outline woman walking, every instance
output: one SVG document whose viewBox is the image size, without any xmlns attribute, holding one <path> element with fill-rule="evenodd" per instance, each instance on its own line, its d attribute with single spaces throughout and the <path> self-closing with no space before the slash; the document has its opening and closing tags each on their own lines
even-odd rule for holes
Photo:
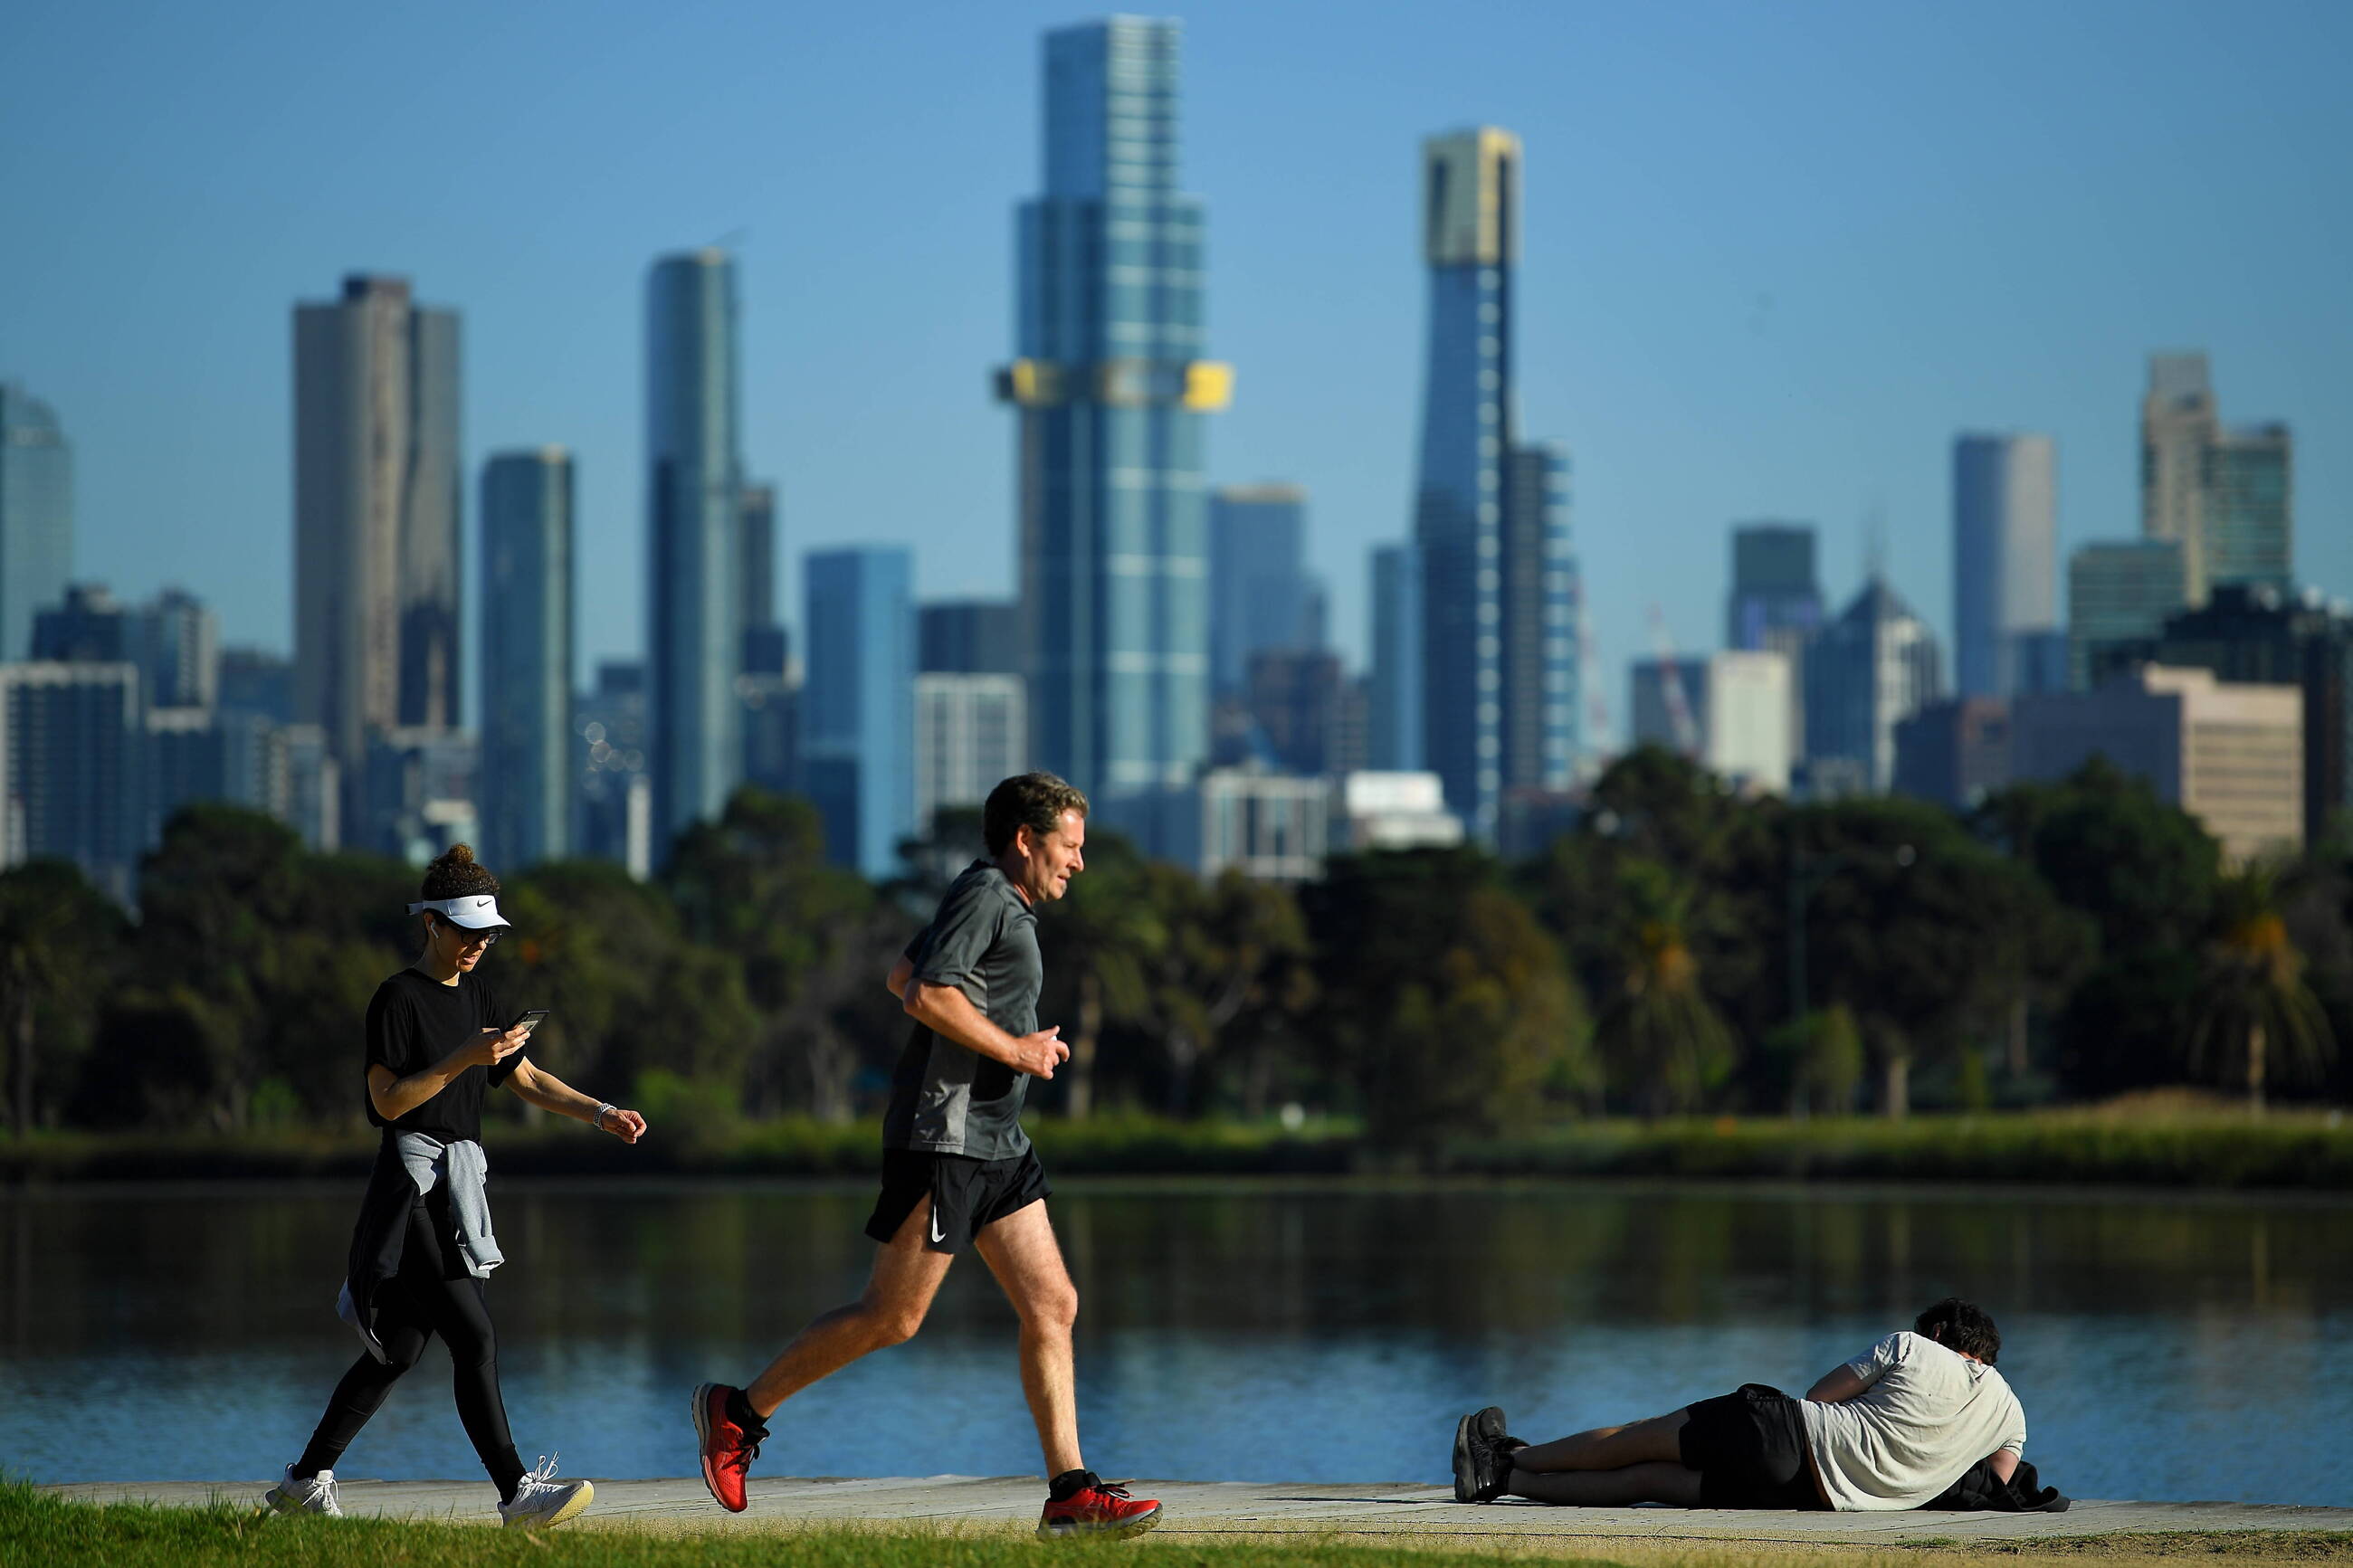
<svg viewBox="0 0 2353 1568">
<path fill-rule="evenodd" d="M 365 1031 L 366 1112 L 384 1135 L 354 1233 L 338 1310 L 365 1349 L 340 1381 L 305 1451 L 264 1499 L 277 1511 L 340 1514 L 332 1466 L 437 1332 L 451 1352 L 457 1408 L 469 1436 L 500 1493 L 500 1513 L 507 1526 L 551 1526 L 580 1513 L 594 1495 L 589 1481 L 555 1481 L 553 1458 L 526 1472 L 512 1444 L 497 1375 L 495 1333 L 486 1309 L 483 1280 L 502 1260 L 491 1223 L 480 1137 L 481 1106 L 487 1089 L 506 1083 L 527 1102 L 588 1123 L 633 1145 L 647 1129 L 638 1112 L 590 1100 L 522 1056 L 536 1015 L 510 1012 L 477 970 L 507 926 L 495 905 L 500 884 L 462 843 L 430 864 L 411 913 L 423 916 L 424 949 L 417 960 L 380 985 L 368 1008 Z"/>
</svg>

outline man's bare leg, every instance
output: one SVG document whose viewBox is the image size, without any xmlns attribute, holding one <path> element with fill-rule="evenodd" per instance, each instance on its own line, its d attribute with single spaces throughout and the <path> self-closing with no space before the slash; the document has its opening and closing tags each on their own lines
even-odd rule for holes
<svg viewBox="0 0 2353 1568">
<path fill-rule="evenodd" d="M 1635 1466 L 1664 1464 L 1682 1468 L 1680 1433 L 1688 1419 L 1688 1407 L 1623 1426 L 1599 1427 L 1544 1444 L 1520 1449 L 1510 1455 L 1514 1469 L 1535 1474 L 1582 1471 L 1616 1471 Z"/>
<path fill-rule="evenodd" d="M 1077 1295 L 1050 1225 L 1045 1202 L 1040 1199 L 982 1228 L 975 1244 L 1020 1318 L 1019 1362 L 1024 1392 L 1038 1431 L 1049 1479 L 1082 1468 L 1075 1411 L 1072 1330 L 1078 1308 Z"/>
<path fill-rule="evenodd" d="M 868 1353 L 908 1340 L 918 1331 L 955 1257 L 931 1251 L 924 1246 L 931 1206 L 929 1195 L 921 1198 L 890 1241 L 878 1250 L 868 1285 L 859 1301 L 829 1310 L 810 1322 L 745 1390 L 745 1398 L 764 1421 L 796 1393 Z"/>
<path fill-rule="evenodd" d="M 1625 1506 L 1648 1500 L 1689 1508 L 1700 1506 L 1701 1473 L 1672 1462 L 1646 1462 L 1612 1469 L 1535 1473 L 1514 1468 L 1506 1491 L 1546 1503 L 1589 1506 Z"/>
</svg>

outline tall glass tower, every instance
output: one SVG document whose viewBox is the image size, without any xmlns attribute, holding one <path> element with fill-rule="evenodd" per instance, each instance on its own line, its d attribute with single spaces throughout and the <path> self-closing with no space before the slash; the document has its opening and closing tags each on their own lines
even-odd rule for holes
<svg viewBox="0 0 2353 1568">
<path fill-rule="evenodd" d="M 807 677 L 800 707 L 800 752 L 808 796 L 821 812 L 828 860 L 880 881 L 899 870 L 899 842 L 916 832 L 915 701 L 916 615 L 912 592 L 913 557 L 902 547 L 863 546 L 811 552 L 803 562 Z"/>
<path fill-rule="evenodd" d="M 1959 697 L 2008 697 L 2048 688 L 2034 668 L 2037 649 L 2058 626 L 2055 506 L 2055 446 L 2050 436 L 2028 434 L 1964 434 L 1956 438 L 1953 463 L 1956 687 Z"/>
<path fill-rule="evenodd" d="M 1577 739 L 1577 642 L 1567 521 L 1567 455 L 1555 447 L 1518 447 L 1514 392 L 1514 290 L 1519 247 L 1520 141 L 1506 131 L 1482 127 L 1430 139 L 1423 147 L 1424 249 L 1430 278 L 1427 371 L 1414 533 L 1422 563 L 1424 764 L 1441 775 L 1449 804 L 1481 838 L 1493 840 L 1507 789 L 1560 790 L 1570 783 Z"/>
<path fill-rule="evenodd" d="M 52 408 L 12 384 L 0 383 L 0 663 L 28 658 L 36 613 L 63 597 L 72 566 L 73 526 L 71 450 Z"/>
<path fill-rule="evenodd" d="M 1177 187 L 1179 24 L 1122 17 L 1054 30 L 1044 37 L 1044 193 L 1018 209 L 1018 359 L 998 375 L 999 395 L 1018 408 L 1019 562 L 1035 758 L 1090 793 L 1102 817 L 1154 848 L 1164 841 L 1163 816 L 1208 753 L 1209 646 L 1203 456 L 1205 415 L 1227 405 L 1230 369 L 1204 360 L 1202 207 Z"/>
<path fill-rule="evenodd" d="M 652 267 L 648 291 L 649 718 L 654 859 L 664 863 L 676 836 L 695 820 L 718 817 L 743 772 L 742 709 L 733 688 L 743 654 L 740 568 L 742 514 L 735 291 L 733 261 L 723 250 L 706 249 L 663 258 Z"/>
<path fill-rule="evenodd" d="M 564 447 L 494 455 L 485 467 L 482 481 L 481 693 L 479 711 L 481 752 L 479 783 L 482 832 L 490 861 L 516 868 L 568 856 L 572 850 L 575 763 L 570 719 L 574 681 L 574 467 Z"/>
</svg>

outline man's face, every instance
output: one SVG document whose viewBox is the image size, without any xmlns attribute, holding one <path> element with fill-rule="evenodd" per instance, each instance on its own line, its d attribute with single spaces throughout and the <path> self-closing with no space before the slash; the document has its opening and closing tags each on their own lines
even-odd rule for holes
<svg viewBox="0 0 2353 1568">
<path fill-rule="evenodd" d="M 1070 879 L 1083 869 L 1084 817 L 1073 808 L 1062 811 L 1053 829 L 1041 837 L 1026 826 L 1017 830 L 1014 846 L 1018 873 L 1016 879 L 1032 902 L 1057 900 L 1065 894 Z"/>
</svg>

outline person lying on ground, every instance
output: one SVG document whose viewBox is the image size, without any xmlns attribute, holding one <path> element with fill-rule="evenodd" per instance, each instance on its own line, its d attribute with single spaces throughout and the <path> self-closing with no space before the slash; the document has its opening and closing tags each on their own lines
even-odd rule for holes
<svg viewBox="0 0 2353 1568">
<path fill-rule="evenodd" d="M 1456 1500 L 1484 1502 L 1510 1495 L 1552 1503 L 1613 1507 L 1650 1501 L 1686 1507 L 1865 1511 L 1910 1510 L 1938 1497 L 1981 1460 L 2006 1484 L 2021 1458 L 2027 1426 L 2019 1402 L 1995 1366 L 2001 1341 L 1991 1317 L 1970 1302 L 1949 1297 L 1921 1312 L 1912 1331 L 1892 1333 L 1819 1380 L 1801 1401 L 1760 1384 L 1625 1426 L 1599 1427 L 1537 1446 L 1507 1436 L 1503 1410 L 1492 1406 L 1461 1418 L 1453 1446 Z"/>
</svg>

